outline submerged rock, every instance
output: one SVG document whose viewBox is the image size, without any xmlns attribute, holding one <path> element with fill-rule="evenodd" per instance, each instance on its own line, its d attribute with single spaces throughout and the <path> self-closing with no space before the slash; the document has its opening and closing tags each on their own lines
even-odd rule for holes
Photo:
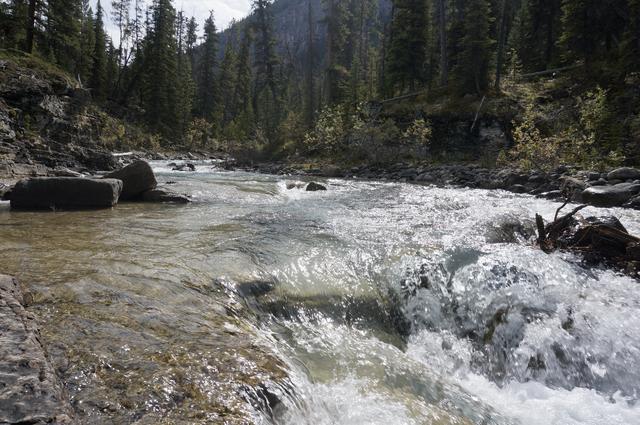
<svg viewBox="0 0 640 425">
<path fill-rule="evenodd" d="M 120 197 L 121 200 L 133 200 L 139 197 L 145 192 L 155 189 L 157 185 L 157 180 L 150 165 L 145 161 L 139 160 L 119 170 L 105 175 L 104 179 L 117 179 L 123 181 L 123 186 L 122 193 Z"/>
<path fill-rule="evenodd" d="M 326 186 L 313 182 L 312 182 L 308 184 L 306 188 L 306 191 L 325 191 L 327 190 Z"/>
<path fill-rule="evenodd" d="M 0 325 L 2 340 L 0 347 L 0 424 L 70 424 L 72 412 L 64 393 L 63 387 L 59 381 L 53 368 L 46 357 L 34 316 L 25 311 L 23 294 L 17 281 L 9 276 L 0 275 Z"/>
<path fill-rule="evenodd" d="M 186 204 L 192 201 L 188 197 L 168 190 L 162 189 L 155 189 L 144 192 L 141 196 L 141 201 L 149 203 L 167 203 Z"/>
<path fill-rule="evenodd" d="M 123 187 L 122 181 L 114 179 L 90 179 L 67 177 L 54 177 L 50 178 L 32 178 L 19 181 L 11 192 L 11 208 L 16 209 L 77 209 L 110 208 L 117 203 Z"/>
<path fill-rule="evenodd" d="M 582 199 L 585 203 L 599 207 L 614 207 L 621 206 L 627 202 L 640 192 L 640 184 L 628 183 L 621 183 L 611 186 L 604 186 L 590 187 L 582 192 Z"/>
<path fill-rule="evenodd" d="M 192 171 L 190 172 L 196 171 L 196 168 L 194 164 L 190 163 L 186 163 L 184 164 L 178 165 L 174 165 L 172 169 L 174 171 Z"/>
</svg>

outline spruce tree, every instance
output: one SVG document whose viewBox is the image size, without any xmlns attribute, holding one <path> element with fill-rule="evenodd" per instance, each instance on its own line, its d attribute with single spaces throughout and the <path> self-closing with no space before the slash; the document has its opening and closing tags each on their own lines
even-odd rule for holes
<svg viewBox="0 0 640 425">
<path fill-rule="evenodd" d="M 146 112 L 148 124 L 153 131 L 157 131 L 169 141 L 174 141 L 182 136 L 179 132 L 178 119 L 176 111 L 178 79 L 177 58 L 177 45 L 174 32 L 176 16 L 171 0 L 157 0 L 154 4 L 152 9 L 150 26 L 146 44 L 144 77 L 145 75 L 143 106 Z"/>
<path fill-rule="evenodd" d="M 348 49 L 344 49 L 351 34 L 350 33 L 348 24 L 349 20 L 349 12 L 347 2 L 339 0 L 324 0 L 326 11 L 327 38 L 326 45 L 325 98 L 328 105 L 333 106 L 342 102 L 346 97 L 349 74 L 350 61 Z"/>
<path fill-rule="evenodd" d="M 601 0 L 564 0 L 562 7 L 563 17 L 563 31 L 561 39 L 565 54 L 565 58 L 570 61 L 584 60 L 587 73 L 591 70 L 592 63 L 597 53 L 599 40 L 598 19 L 598 2 Z"/>
<path fill-rule="evenodd" d="M 233 117 L 235 85 L 236 81 L 236 57 L 232 43 L 228 40 L 225 50 L 225 54 L 221 64 L 218 79 L 220 90 L 220 96 L 221 102 L 219 102 L 220 110 L 218 114 L 220 127 L 224 127 L 230 122 Z"/>
<path fill-rule="evenodd" d="M 534 72 L 548 69 L 558 58 L 558 42 L 561 32 L 561 0 L 524 0 L 517 14 L 516 33 L 514 37 L 514 46 L 525 71 Z"/>
<path fill-rule="evenodd" d="M 78 56 L 80 49 L 81 14 L 81 5 L 79 1 L 75 0 L 48 0 L 46 12 L 47 22 L 47 42 L 46 51 L 58 65 L 70 72 L 74 72 L 75 60 Z"/>
<path fill-rule="evenodd" d="M 451 71 L 457 95 L 474 94 L 484 94 L 488 88 L 489 68 L 494 41 L 490 37 L 490 31 L 491 19 L 488 0 L 466 0 L 464 9 L 461 28 L 462 36 L 459 40 L 458 51 L 455 61 L 455 66 Z"/>
<path fill-rule="evenodd" d="M 249 26 L 245 31 L 241 44 L 236 64 L 236 81 L 233 100 L 233 123 L 237 133 L 233 135 L 245 139 L 250 137 L 253 131 L 254 119 L 252 104 L 252 67 L 251 58 L 252 36 L 251 29 Z"/>
<path fill-rule="evenodd" d="M 629 0 L 628 4 L 629 10 L 629 18 L 621 45 L 623 62 L 626 72 L 632 72 L 640 69 L 640 0 Z"/>
<path fill-rule="evenodd" d="M 79 58 L 77 62 L 77 70 L 78 76 L 83 84 L 88 84 L 90 81 L 92 73 L 93 59 L 93 53 L 95 46 L 95 34 L 93 12 L 89 4 L 89 0 L 83 0 L 82 13 L 82 20 Z"/>
<path fill-rule="evenodd" d="M 192 78 L 192 73 L 191 62 L 188 56 L 186 44 L 187 22 L 182 11 L 178 13 L 176 28 L 177 48 L 177 66 L 178 70 L 177 81 L 177 98 L 175 107 L 176 119 L 176 133 L 182 137 L 188 129 L 191 122 L 191 117 L 193 102 L 193 98 L 195 94 L 195 84 Z"/>
<path fill-rule="evenodd" d="M 89 85 L 92 90 L 93 96 L 96 100 L 102 100 L 106 97 L 107 90 L 106 81 L 107 65 L 106 48 L 107 50 L 106 36 L 103 21 L 103 9 L 100 0 L 98 0 L 95 18 L 93 25 L 94 40 L 94 44 L 92 52 L 92 65 L 90 81 Z"/>
<path fill-rule="evenodd" d="M 218 101 L 218 93 L 215 75 L 218 64 L 217 57 L 217 33 L 212 12 L 205 22 L 204 27 L 204 40 L 201 46 L 201 57 L 198 70 L 198 104 L 197 111 L 200 116 L 208 120 L 213 120 L 214 110 Z"/>
<path fill-rule="evenodd" d="M 270 11 L 271 0 L 253 0 L 253 7 L 255 18 L 255 30 L 256 34 L 255 47 L 255 62 L 256 72 L 254 96 L 253 103 L 254 111 L 258 120 L 266 131 L 267 136 L 271 143 L 275 143 L 275 133 L 280 121 L 280 109 L 279 84 L 276 72 L 278 61 L 275 50 L 275 43 L 272 33 L 272 27 Z"/>
<path fill-rule="evenodd" d="M 403 92 L 408 89 L 413 92 L 419 84 L 423 83 L 427 80 L 426 69 L 428 54 L 429 12 L 427 0 L 395 0 L 394 14 L 391 27 L 392 35 L 388 53 L 387 76 L 389 80 L 388 86 Z"/>
</svg>

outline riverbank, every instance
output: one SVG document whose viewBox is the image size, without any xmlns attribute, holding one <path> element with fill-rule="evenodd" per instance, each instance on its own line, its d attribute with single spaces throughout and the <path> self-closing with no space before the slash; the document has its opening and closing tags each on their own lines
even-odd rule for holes
<svg viewBox="0 0 640 425">
<path fill-rule="evenodd" d="M 335 165 L 321 165 L 278 163 L 265 163 L 249 166 L 238 166 L 237 169 L 269 174 L 334 178 L 352 178 L 372 180 L 383 180 L 423 184 L 493 190 L 498 189 L 520 194 L 528 194 L 551 200 L 580 202 L 599 207 L 619 207 L 640 209 L 640 169 L 625 167 L 603 172 L 583 170 L 570 166 L 562 166 L 550 173 L 503 168 L 485 168 L 476 164 L 462 164 L 440 165 L 398 163 L 387 165 L 368 165 L 344 167 Z"/>
</svg>

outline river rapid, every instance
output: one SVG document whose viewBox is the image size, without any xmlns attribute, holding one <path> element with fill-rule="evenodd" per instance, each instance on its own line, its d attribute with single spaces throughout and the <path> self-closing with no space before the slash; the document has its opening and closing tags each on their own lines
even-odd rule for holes
<svg viewBox="0 0 640 425">
<path fill-rule="evenodd" d="M 640 424 L 640 288 L 637 281 L 608 270 L 582 268 L 577 257 L 566 253 L 544 254 L 529 243 L 535 212 L 552 219 L 558 203 L 505 192 L 335 179 L 325 181 L 327 192 L 306 192 L 300 187 L 289 188 L 296 178 L 223 171 L 203 162 L 194 173 L 172 172 L 163 162 L 152 163 L 160 181 L 194 198 L 188 206 L 121 204 L 112 210 L 84 212 L 11 213 L 6 203 L 0 203 L 0 271 L 17 276 L 31 292 L 30 308 L 40 317 L 43 340 L 53 363 L 64 382 L 80 423 L 173 423 L 344 424 L 454 424 L 593 425 Z M 636 211 L 587 208 L 585 215 L 615 214 L 632 234 L 640 234 L 640 214 Z"/>
</svg>

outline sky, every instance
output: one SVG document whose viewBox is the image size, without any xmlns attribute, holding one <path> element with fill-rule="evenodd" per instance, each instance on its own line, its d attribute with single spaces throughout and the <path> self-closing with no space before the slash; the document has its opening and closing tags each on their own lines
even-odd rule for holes
<svg viewBox="0 0 640 425">
<path fill-rule="evenodd" d="M 250 0 L 173 0 L 174 7 L 178 10 L 183 10 L 188 17 L 193 16 L 198 20 L 200 30 L 204 21 L 209 14 L 209 10 L 213 10 L 216 25 L 219 30 L 225 29 L 232 19 L 239 19 L 248 15 L 250 8 Z M 114 40 L 118 39 L 118 34 L 112 22 L 111 13 L 111 0 L 100 0 L 106 12 L 105 24 L 108 31 Z M 149 4 L 152 0 L 146 0 L 145 3 Z M 93 3 L 95 9 L 96 0 Z"/>
</svg>

